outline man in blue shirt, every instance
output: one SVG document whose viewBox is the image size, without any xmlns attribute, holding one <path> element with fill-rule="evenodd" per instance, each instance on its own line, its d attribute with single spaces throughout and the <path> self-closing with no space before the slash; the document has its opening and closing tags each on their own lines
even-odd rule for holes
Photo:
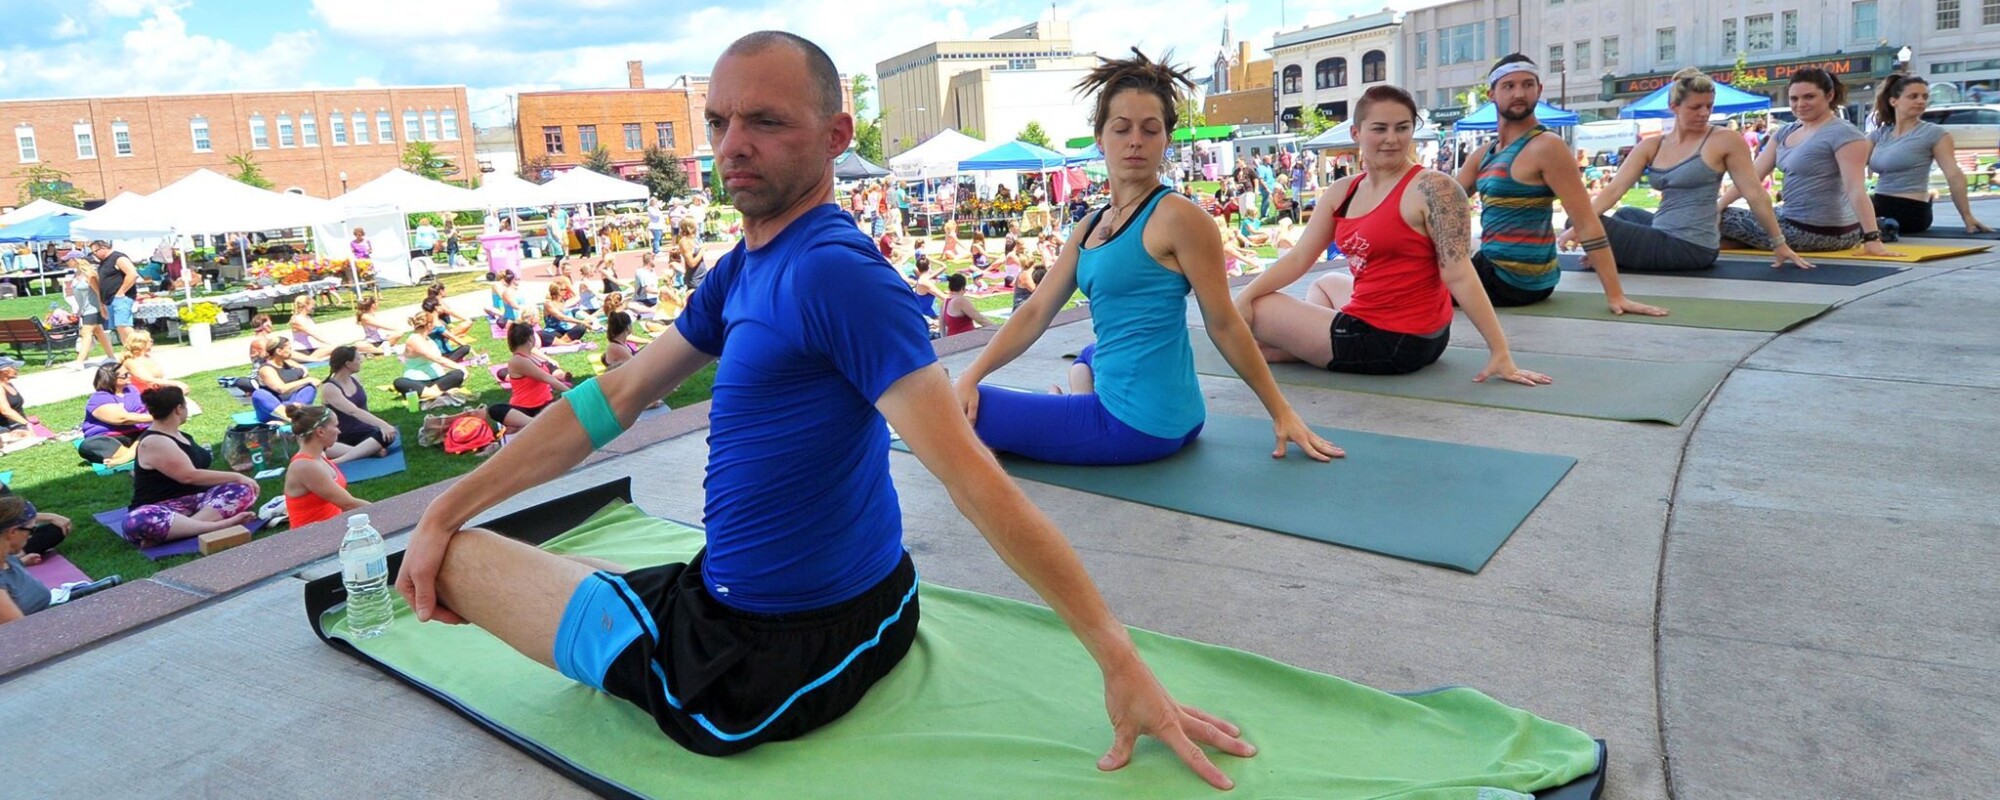
<svg viewBox="0 0 2000 800">
<path fill-rule="evenodd" d="M 1000 555 L 1071 628 L 1101 669 L 1115 738 L 1099 769 L 1123 767 L 1140 735 L 1156 736 L 1213 786 L 1232 785 L 1201 750 L 1203 744 L 1240 757 L 1255 753 L 1233 724 L 1177 703 L 1149 670 L 1063 536 L 1004 474 L 962 415 L 936 412 L 955 405 L 950 382 L 935 360 L 915 296 L 833 203 L 832 161 L 851 141 L 854 120 L 840 110 L 840 80 L 821 49 L 789 33 L 747 35 L 727 49 L 713 71 L 706 114 L 719 169 L 743 216 L 743 239 L 693 295 L 677 324 L 623 367 L 573 389 L 482 468 L 441 495 L 415 529 L 397 585 L 421 619 L 476 623 L 531 658 L 649 711 L 665 734 L 691 751 L 720 756 L 809 731 L 845 713 L 911 647 L 919 614 L 914 568 L 902 545 L 899 507 L 888 469 L 886 417 Z M 689 563 L 633 570 L 560 557 L 489 532 L 460 529 L 470 518 L 524 489 L 555 479 L 699 369 L 719 358 L 711 408 L 705 513 L 709 546 Z"/>
</svg>

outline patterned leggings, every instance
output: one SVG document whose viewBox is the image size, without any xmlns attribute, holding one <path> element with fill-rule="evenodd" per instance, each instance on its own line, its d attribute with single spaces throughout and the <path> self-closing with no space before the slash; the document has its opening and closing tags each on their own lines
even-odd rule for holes
<svg viewBox="0 0 2000 800">
<path fill-rule="evenodd" d="M 224 518 L 248 511 L 256 504 L 258 497 L 256 488 L 240 483 L 230 483 L 213 487 L 199 494 L 188 495 L 134 509 L 129 513 L 123 532 L 123 536 L 138 546 L 149 547 L 166 542 L 170 524 L 175 516 L 192 516 L 205 508 L 214 509 Z"/>
<path fill-rule="evenodd" d="M 1848 233 L 1837 236 L 1805 230 L 1780 215 L 1778 221 L 1788 244 L 1796 253 L 1825 252 L 1853 249 L 1860 245 L 1862 232 L 1858 227 Z M 1743 208 L 1731 207 L 1723 210 L 1720 217 L 1720 233 L 1724 239 L 1737 241 L 1753 249 L 1769 251 L 1773 249 L 1774 242 L 1751 211 Z"/>
</svg>

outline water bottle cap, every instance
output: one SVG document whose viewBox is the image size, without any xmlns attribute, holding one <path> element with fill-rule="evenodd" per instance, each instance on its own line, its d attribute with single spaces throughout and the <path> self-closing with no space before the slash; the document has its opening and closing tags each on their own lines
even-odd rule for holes
<svg viewBox="0 0 2000 800">
<path fill-rule="evenodd" d="M 355 514 L 348 517 L 348 526 L 350 530 L 366 527 L 370 526 L 370 518 L 368 514 Z"/>
</svg>

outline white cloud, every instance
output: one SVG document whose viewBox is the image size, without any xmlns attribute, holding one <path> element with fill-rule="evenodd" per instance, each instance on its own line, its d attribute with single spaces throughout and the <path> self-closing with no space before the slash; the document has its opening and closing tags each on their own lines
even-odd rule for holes
<svg viewBox="0 0 2000 800">
<path fill-rule="evenodd" d="M 88 31 L 82 23 L 68 14 L 63 14 L 61 19 L 49 32 L 50 38 L 58 41 L 82 37 L 87 35 Z"/>
<path fill-rule="evenodd" d="M 189 32 L 174 3 L 139 0 L 99 0 L 92 8 L 107 16 L 143 15 L 135 25 L 119 33 L 104 30 L 99 36 L 74 39 L 58 46 L 16 46 L 0 52 L 0 60 L 9 66 L 0 76 L 0 94 L 19 96 L 48 96 L 125 95 L 149 93 L 266 88 L 296 85 L 315 51 L 315 37 L 305 32 L 277 33 L 262 47 L 249 51 L 232 43 Z M 108 47 L 135 56 L 133 69 L 105 69 L 100 56 Z"/>
</svg>

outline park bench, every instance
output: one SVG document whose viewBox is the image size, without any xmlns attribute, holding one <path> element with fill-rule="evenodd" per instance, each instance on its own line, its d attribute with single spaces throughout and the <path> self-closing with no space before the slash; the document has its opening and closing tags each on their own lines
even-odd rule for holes
<svg viewBox="0 0 2000 800">
<path fill-rule="evenodd" d="M 52 365 L 59 357 L 68 357 L 78 341 L 78 328 L 66 327 L 50 331 L 39 318 L 0 320 L 0 344 L 12 348 L 17 355 L 26 356 L 25 347 L 40 347 L 45 357 L 44 366 Z"/>
</svg>

